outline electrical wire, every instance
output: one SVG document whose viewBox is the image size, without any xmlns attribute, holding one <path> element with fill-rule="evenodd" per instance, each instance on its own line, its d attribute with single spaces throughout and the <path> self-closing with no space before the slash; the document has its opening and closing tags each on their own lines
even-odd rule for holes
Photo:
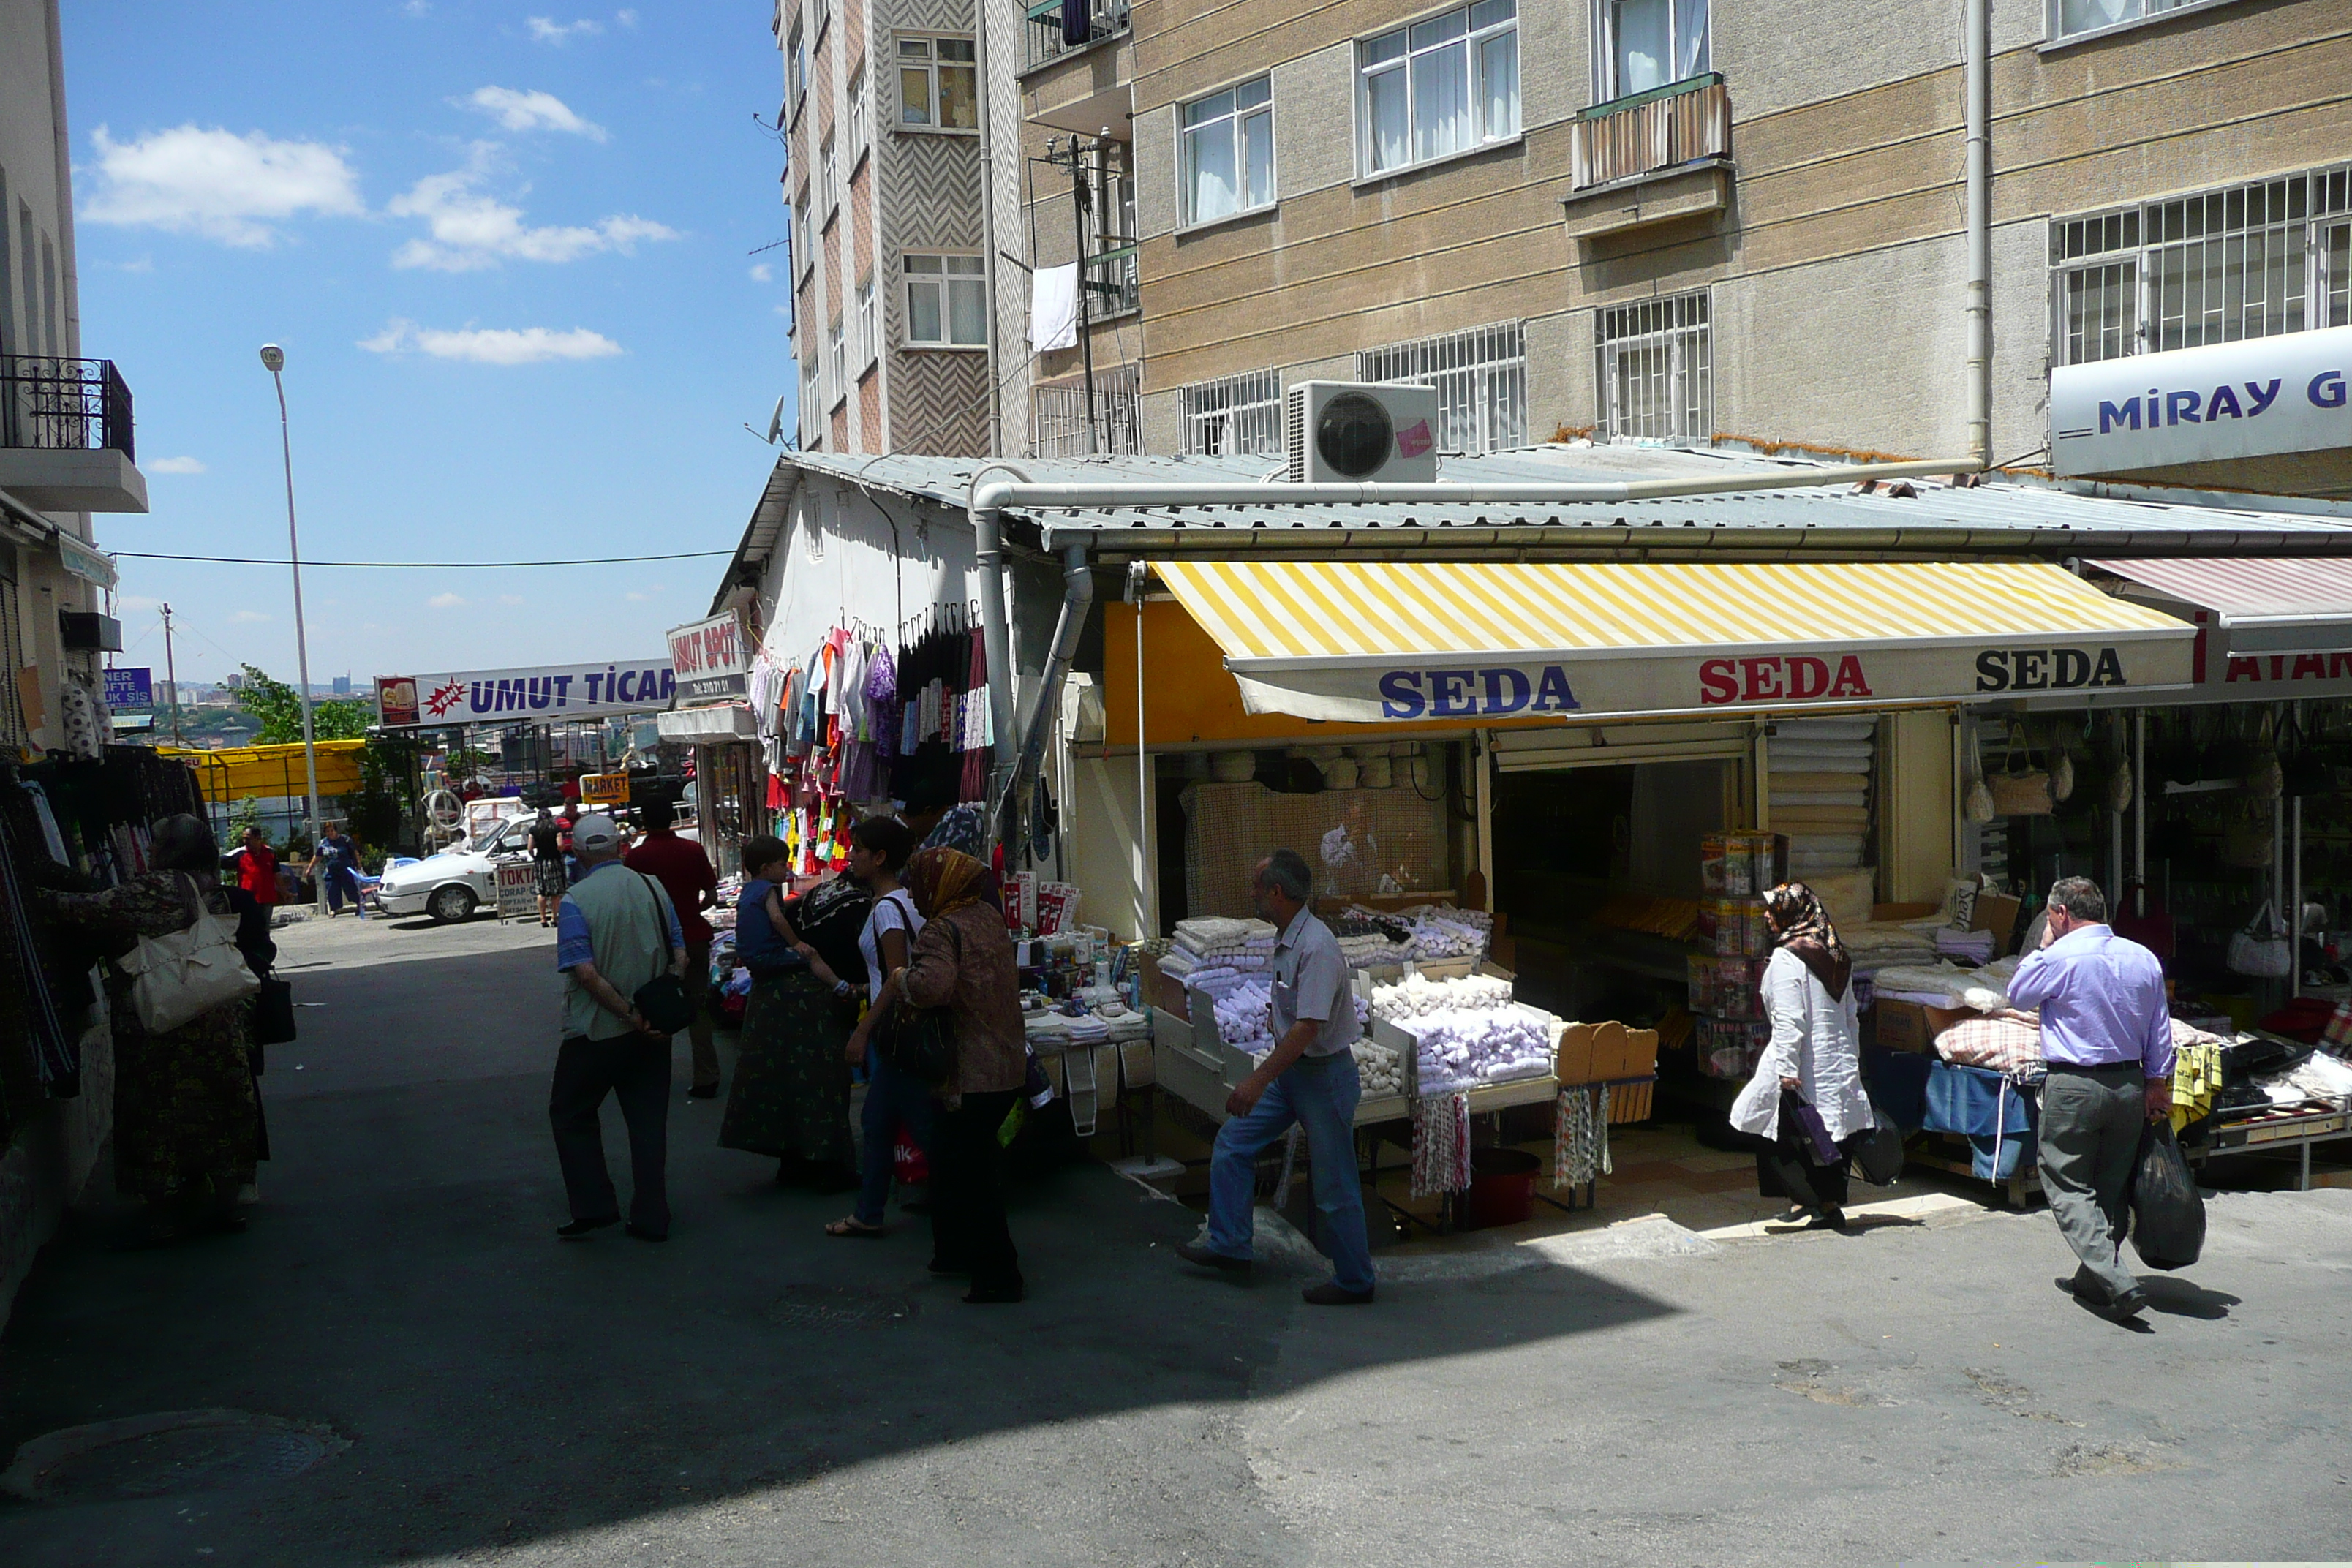
<svg viewBox="0 0 2352 1568">
<path fill-rule="evenodd" d="M 299 564 L 305 567 L 370 568 L 378 569 L 495 569 L 551 567 L 645 563 L 731 556 L 732 550 L 706 551 L 620 557 L 520 561 L 417 562 L 305 560 Z M 112 558 L 260 565 L 286 567 L 294 563 L 283 559 L 123 552 L 110 552 Z"/>
</svg>

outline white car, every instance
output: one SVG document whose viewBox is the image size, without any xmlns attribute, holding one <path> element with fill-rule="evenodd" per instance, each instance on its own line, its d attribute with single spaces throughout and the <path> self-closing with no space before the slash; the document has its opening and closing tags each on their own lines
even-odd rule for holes
<svg viewBox="0 0 2352 1568">
<path fill-rule="evenodd" d="M 467 840 L 426 858 L 387 870 L 375 891 L 375 901 L 385 913 L 398 917 L 424 913 L 438 923 L 463 921 L 482 906 L 497 906 L 496 867 L 529 855 L 528 831 L 534 818 L 511 816 L 489 827 L 478 840 Z"/>
</svg>

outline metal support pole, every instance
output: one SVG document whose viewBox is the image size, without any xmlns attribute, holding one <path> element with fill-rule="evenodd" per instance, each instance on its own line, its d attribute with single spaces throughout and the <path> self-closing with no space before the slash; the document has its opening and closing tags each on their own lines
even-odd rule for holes
<svg viewBox="0 0 2352 1568">
<path fill-rule="evenodd" d="M 171 693 L 171 722 L 174 745 L 183 744 L 180 711 L 180 697 L 176 681 L 171 606 L 165 602 L 161 607 L 166 647 L 167 686 Z"/>
<path fill-rule="evenodd" d="M 2134 846 L 2133 866 L 2135 878 L 2134 913 L 2143 918 L 2147 911 L 2147 827 L 2146 817 L 2148 795 L 2146 752 L 2147 715 L 2144 710 L 2135 713 L 2132 763 L 2134 787 L 2133 811 Z"/>
<path fill-rule="evenodd" d="M 1073 184 L 1074 225 L 1077 267 L 1076 297 L 1076 334 L 1081 351 L 1087 415 L 1087 451 L 1090 456 L 1099 453 L 1097 395 L 1089 323 L 1086 216 L 1090 205 L 1086 154 L 1078 136 L 1074 132 L 1070 141 Z"/>
<path fill-rule="evenodd" d="M 264 359 L 273 379 L 281 416 L 281 448 L 289 521 L 289 549 L 298 658 L 298 689 L 306 771 L 307 822 L 314 855 L 322 829 L 320 810 L 313 719 L 307 657 L 307 643 L 299 563 L 299 539 L 290 459 L 290 431 L 282 380 L 282 356 L 273 347 L 264 349 Z M 318 907 L 322 912 L 327 907 L 327 883 L 321 878 L 315 889 Z"/>
<path fill-rule="evenodd" d="M 1992 344 L 1990 312 L 1990 0 L 1964 0 L 1967 284 L 1967 437 L 1969 454 L 1981 465 L 1990 462 L 1990 395 Z"/>
<path fill-rule="evenodd" d="M 2293 915 L 2287 924 L 2291 933 L 2293 960 L 2291 997 L 2301 994 L 2304 918 L 2303 836 L 2303 799 L 2299 795 L 2292 801 L 2290 826 L 2290 859 Z"/>
</svg>

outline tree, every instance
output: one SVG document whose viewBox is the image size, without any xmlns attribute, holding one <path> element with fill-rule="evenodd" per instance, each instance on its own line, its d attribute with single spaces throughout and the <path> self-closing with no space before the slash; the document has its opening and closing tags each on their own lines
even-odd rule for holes
<svg viewBox="0 0 2352 1568">
<path fill-rule="evenodd" d="M 364 843 L 380 850 L 393 848 L 398 841 L 404 816 L 416 808 L 409 783 L 415 747 L 410 740 L 379 735 L 369 739 L 361 755 L 361 786 L 346 797 L 345 809 L 353 833 Z"/>
<path fill-rule="evenodd" d="M 262 724 L 257 742 L 263 744 L 292 742 L 302 740 L 300 698 L 294 689 L 248 663 L 241 667 L 247 681 L 239 695 L 241 706 Z M 359 699 L 335 699 L 312 702 L 312 734 L 317 741 L 362 738 L 374 718 L 370 703 Z"/>
</svg>

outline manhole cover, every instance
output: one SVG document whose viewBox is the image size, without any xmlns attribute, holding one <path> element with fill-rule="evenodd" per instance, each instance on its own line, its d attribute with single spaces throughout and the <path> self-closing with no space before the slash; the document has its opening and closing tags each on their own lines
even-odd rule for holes
<svg viewBox="0 0 2352 1568">
<path fill-rule="evenodd" d="M 808 1285 L 787 1288 L 771 1312 L 772 1321 L 781 1327 L 827 1330 L 883 1328 L 912 1320 L 918 1309 L 906 1295 L 851 1288 Z"/>
<path fill-rule="evenodd" d="M 291 1478 L 351 1446 L 326 1426 L 232 1410 L 194 1410 L 138 1416 L 68 1428 L 33 1439 L 20 1447 L 9 1469 L 0 1476 L 0 1491 L 36 1500 L 79 1502 L 230 1489 Z"/>
</svg>

